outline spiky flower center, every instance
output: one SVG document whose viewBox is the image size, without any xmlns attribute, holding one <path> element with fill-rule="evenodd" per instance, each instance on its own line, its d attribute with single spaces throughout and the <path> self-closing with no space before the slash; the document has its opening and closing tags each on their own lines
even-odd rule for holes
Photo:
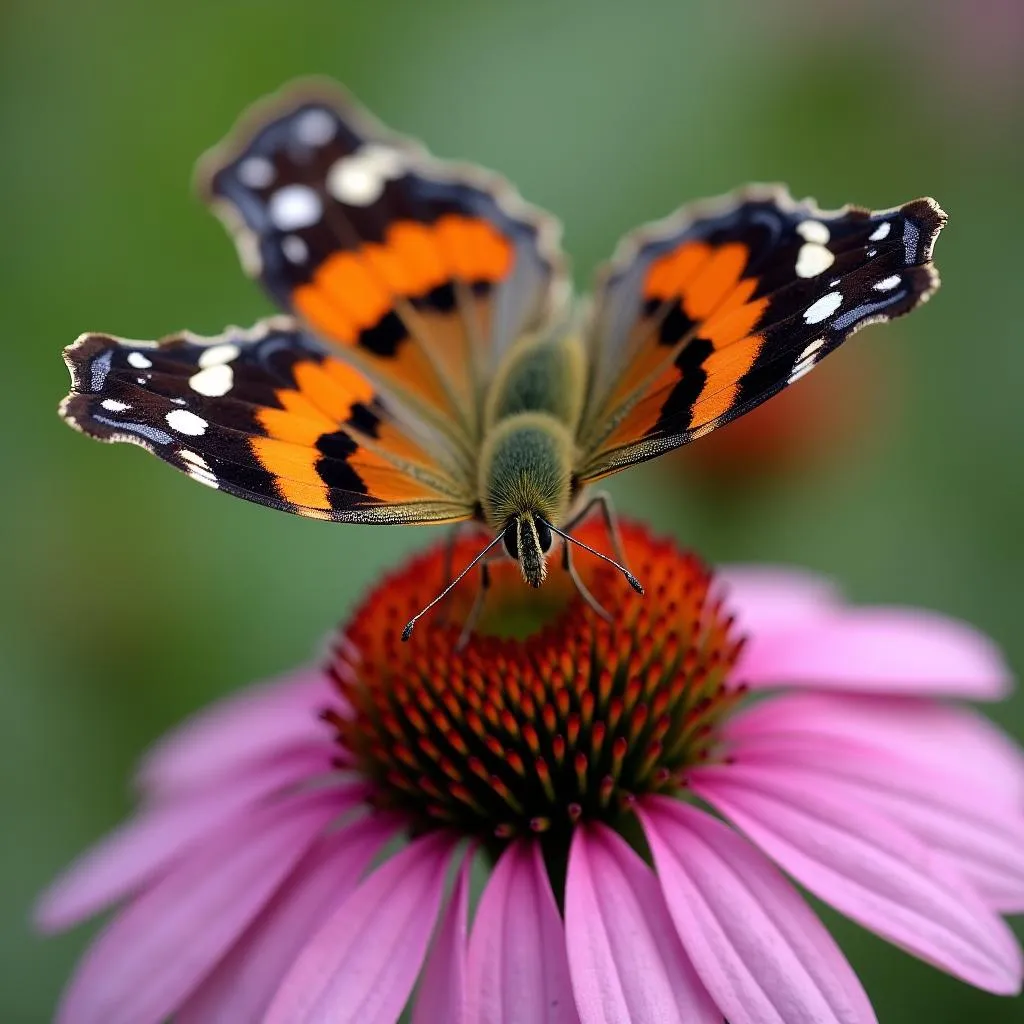
<svg viewBox="0 0 1024 1024">
<path fill-rule="evenodd" d="M 727 679 L 740 645 L 729 636 L 731 623 L 711 589 L 711 576 L 696 558 L 629 526 L 624 535 L 632 570 L 647 584 L 646 598 L 635 594 L 614 568 L 595 562 L 581 567 L 587 587 L 613 618 L 606 622 L 577 595 L 565 573 L 554 570 L 541 592 L 525 587 L 513 562 L 495 563 L 482 626 L 462 651 L 457 648 L 461 625 L 473 598 L 472 587 L 464 588 L 440 617 L 424 622 L 407 645 L 399 640 L 402 625 L 443 583 L 444 557 L 439 549 L 413 561 L 370 596 L 335 647 L 332 673 L 345 703 L 327 714 L 355 767 L 375 784 L 375 803 L 403 814 L 418 831 L 444 826 L 483 838 L 566 831 L 579 819 L 598 819 L 614 824 L 635 797 L 677 790 L 687 769 L 716 755 L 719 723 L 741 694 Z M 543 624 L 521 639 L 508 636 L 539 615 Z M 590 544 L 607 543 L 596 528 L 581 534 Z M 455 564 L 472 553 L 473 544 L 459 545 Z"/>
</svg>

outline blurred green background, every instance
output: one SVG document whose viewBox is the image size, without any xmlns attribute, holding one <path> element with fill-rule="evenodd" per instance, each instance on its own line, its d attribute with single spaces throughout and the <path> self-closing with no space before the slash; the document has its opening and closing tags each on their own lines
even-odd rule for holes
<svg viewBox="0 0 1024 1024">
<path fill-rule="evenodd" d="M 186 326 L 207 334 L 266 315 L 269 305 L 239 271 L 232 245 L 188 190 L 193 159 L 221 136 L 246 104 L 294 75 L 319 72 L 339 78 L 395 128 L 426 138 L 436 152 L 501 168 L 531 200 L 560 214 L 581 286 L 622 232 L 693 197 L 721 192 L 748 180 L 780 180 L 832 207 L 848 200 L 884 207 L 930 192 L 952 217 L 937 250 L 945 287 L 914 317 L 868 332 L 792 391 L 797 429 L 752 460 L 734 457 L 751 438 L 724 430 L 721 461 L 689 455 L 648 465 L 617 488 L 622 510 L 647 518 L 712 559 L 796 562 L 836 577 L 857 600 L 926 605 L 972 621 L 996 638 L 1023 669 L 1024 519 L 1020 248 L 1024 139 L 1024 5 L 976 2 L 844 4 L 528 3 L 181 0 L 171 5 L 112 0 L 6 0 L 0 8 L 0 191 L 5 216 L 0 296 L 5 322 L 2 449 L 3 611 L 0 621 L 0 781 L 5 825 L 0 864 L 0 1021 L 44 1022 L 91 928 L 48 942 L 32 937 L 26 920 L 32 897 L 72 856 L 130 810 L 127 779 L 138 754 L 165 729 L 218 694 L 302 662 L 381 569 L 435 536 L 427 531 L 334 527 L 284 516 L 199 488 L 136 449 L 100 447 L 61 425 L 54 408 L 68 385 L 59 350 L 86 328 L 149 339 Z M 1020 1021 L 1022 1004 L 975 993 L 828 915 L 885 1021 Z M 1019 738 L 1024 729 L 1021 695 L 990 712 Z M 829 419 L 837 404 L 846 409 L 839 429 Z"/>
</svg>

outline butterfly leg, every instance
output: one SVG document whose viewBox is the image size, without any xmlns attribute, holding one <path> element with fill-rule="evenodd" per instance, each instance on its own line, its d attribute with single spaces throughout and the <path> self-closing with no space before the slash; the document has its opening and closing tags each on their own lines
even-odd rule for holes
<svg viewBox="0 0 1024 1024">
<path fill-rule="evenodd" d="M 452 580 L 453 576 L 453 569 L 454 551 L 460 530 L 461 524 L 455 524 L 448 532 L 446 540 L 443 560 L 442 583 L 442 588 L 447 587 Z"/>
<path fill-rule="evenodd" d="M 454 556 L 456 545 L 464 523 L 457 523 L 448 530 L 445 546 L 442 567 L 442 590 L 446 590 L 454 577 Z M 439 625 L 447 621 L 448 602 L 444 602 L 438 616 Z"/>
<path fill-rule="evenodd" d="M 567 542 L 563 542 L 563 554 L 562 558 L 563 568 L 569 575 L 574 585 L 582 598 L 601 618 L 608 622 L 612 622 L 612 616 L 597 600 L 588 589 L 576 570 L 572 557 L 571 545 Z"/>
<path fill-rule="evenodd" d="M 471 521 L 462 521 L 454 524 L 447 533 L 444 550 L 442 565 L 442 590 L 446 590 L 454 578 L 454 560 L 455 552 L 459 539 L 463 536 L 480 529 L 479 524 Z M 450 601 L 446 600 L 442 605 L 437 616 L 438 625 L 447 621 Z"/>
<path fill-rule="evenodd" d="M 566 524 L 564 528 L 565 532 L 569 533 L 587 519 L 593 509 L 599 509 L 611 542 L 614 556 L 622 565 L 628 567 L 621 537 L 610 494 L 605 491 L 600 491 L 593 494 L 587 502 Z"/>
<path fill-rule="evenodd" d="M 461 650 L 466 646 L 482 612 L 490 585 L 490 572 L 487 562 L 483 561 L 480 565 L 480 585 L 472 606 L 463 626 L 459 639 L 456 645 L 456 650 Z"/>
</svg>

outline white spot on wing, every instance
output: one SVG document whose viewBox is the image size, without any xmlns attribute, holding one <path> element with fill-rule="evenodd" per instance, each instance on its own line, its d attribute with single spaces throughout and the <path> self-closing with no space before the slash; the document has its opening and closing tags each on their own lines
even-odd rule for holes
<svg viewBox="0 0 1024 1024">
<path fill-rule="evenodd" d="M 181 449 L 176 453 L 186 464 L 184 468 L 193 479 L 207 486 L 217 489 L 219 485 L 215 474 L 204 457 L 198 453 L 187 449 Z"/>
<path fill-rule="evenodd" d="M 233 385 L 233 369 L 228 363 L 212 365 L 201 370 L 189 379 L 189 385 L 195 391 L 207 397 L 220 397 L 228 393 Z"/>
<path fill-rule="evenodd" d="M 239 356 L 241 351 L 237 345 L 230 343 L 214 345 L 205 349 L 198 358 L 198 364 L 201 369 L 231 362 Z"/>
<path fill-rule="evenodd" d="M 256 189 L 262 189 L 272 184 L 276 176 L 274 166 L 267 158 L 259 156 L 252 156 L 244 160 L 238 165 L 237 172 L 238 178 L 245 186 Z"/>
<path fill-rule="evenodd" d="M 107 410 L 113 412 L 122 412 L 130 409 L 131 408 L 130 404 L 116 399 L 104 399 L 101 403 L 102 407 Z"/>
<path fill-rule="evenodd" d="M 810 278 L 819 275 L 831 266 L 834 262 L 835 258 L 831 251 L 821 244 L 814 242 L 806 242 L 799 251 L 795 269 L 798 276 L 802 278 Z"/>
<path fill-rule="evenodd" d="M 329 112 L 323 109 L 311 109 L 301 115 L 296 121 L 294 127 L 296 137 L 303 144 L 313 147 L 325 145 L 336 135 L 337 127 L 334 118 Z"/>
<path fill-rule="evenodd" d="M 821 337 L 810 342 L 800 354 L 786 382 L 791 384 L 805 376 L 813 367 L 816 363 L 818 355 L 825 342 L 825 338 Z"/>
<path fill-rule="evenodd" d="M 880 292 L 890 291 L 897 287 L 900 283 L 901 279 L 899 275 L 892 275 L 881 280 L 873 285 L 873 289 Z"/>
<path fill-rule="evenodd" d="M 824 345 L 824 338 L 818 338 L 810 343 L 801 353 L 798 361 L 802 361 L 807 358 L 816 354 L 820 348 Z"/>
<path fill-rule="evenodd" d="M 809 324 L 818 323 L 825 320 L 837 310 L 843 301 L 842 293 L 836 291 L 832 291 L 821 297 L 806 310 L 803 315 L 805 322 Z"/>
<path fill-rule="evenodd" d="M 208 469 L 193 465 L 185 467 L 190 477 L 198 482 L 215 489 L 219 489 L 219 484 L 214 473 Z"/>
<path fill-rule="evenodd" d="M 824 245 L 830 240 L 830 232 L 827 226 L 823 222 L 812 220 L 805 220 L 797 225 L 795 230 L 806 241 Z"/>
<path fill-rule="evenodd" d="M 870 241 L 880 241 L 886 238 L 890 232 L 891 228 L 891 222 L 885 221 L 878 225 L 878 227 L 868 236 Z"/>
<path fill-rule="evenodd" d="M 203 456 L 193 451 L 186 449 L 180 449 L 178 455 L 184 460 L 191 463 L 195 466 L 209 470 L 209 465 Z"/>
<path fill-rule="evenodd" d="M 316 192 L 307 185 L 294 184 L 285 186 L 272 194 L 269 199 L 268 210 L 271 221 L 279 231 L 290 231 L 311 226 L 319 221 L 322 215 L 322 203 Z"/>
<path fill-rule="evenodd" d="M 128 363 L 133 367 L 139 369 L 145 369 L 149 368 L 153 365 L 150 359 L 140 352 L 133 351 L 128 354 L 127 359 Z"/>
<path fill-rule="evenodd" d="M 815 364 L 815 361 L 812 357 L 809 361 L 798 363 L 794 368 L 787 381 L 788 384 L 792 384 L 799 380 L 809 372 Z"/>
<path fill-rule="evenodd" d="M 387 181 L 401 176 L 406 170 L 404 155 L 396 149 L 378 144 L 366 144 L 354 153 L 335 162 L 328 171 L 327 189 L 337 200 L 348 205 L 365 206 L 372 204 L 380 197 Z"/>
<path fill-rule="evenodd" d="M 165 413 L 165 420 L 171 428 L 182 434 L 193 436 L 201 436 L 205 433 L 209 425 L 206 420 L 186 409 L 175 409 Z"/>
<path fill-rule="evenodd" d="M 308 247 L 303 239 L 296 235 L 285 235 L 281 243 L 283 253 L 288 260 L 295 264 L 303 264 L 308 260 L 309 254 Z"/>
</svg>

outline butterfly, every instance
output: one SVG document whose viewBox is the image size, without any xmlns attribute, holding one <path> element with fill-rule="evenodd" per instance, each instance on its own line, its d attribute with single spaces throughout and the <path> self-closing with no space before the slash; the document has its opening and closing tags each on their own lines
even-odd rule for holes
<svg viewBox="0 0 1024 1024">
<path fill-rule="evenodd" d="M 589 302 L 573 305 L 558 221 L 524 201 L 507 180 L 474 166 L 438 160 L 416 142 L 386 128 L 336 86 L 305 81 L 259 104 L 198 164 L 199 189 L 233 236 L 243 265 L 285 313 L 208 339 L 187 332 L 153 343 L 85 333 L 65 351 L 73 388 L 59 409 L 68 424 L 100 440 L 138 444 L 202 484 L 272 508 L 327 521 L 386 524 L 477 523 L 491 532 L 487 545 L 451 586 L 475 565 L 503 552 L 517 560 L 528 584 L 541 586 L 556 535 L 570 573 L 573 526 L 596 509 L 604 515 L 620 563 L 621 551 L 607 497 L 587 491 L 597 480 L 684 445 L 749 411 L 806 374 L 861 326 L 908 313 L 939 286 L 931 251 L 947 215 L 928 197 L 877 213 L 850 206 L 829 213 L 777 186 L 752 186 L 718 200 L 696 203 L 627 235 L 599 274 Z"/>
</svg>

